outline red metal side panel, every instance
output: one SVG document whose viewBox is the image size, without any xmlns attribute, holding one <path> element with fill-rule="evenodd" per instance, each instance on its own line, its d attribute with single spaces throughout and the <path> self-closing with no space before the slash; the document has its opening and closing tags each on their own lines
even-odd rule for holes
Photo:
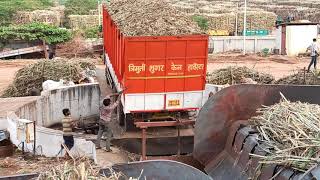
<svg viewBox="0 0 320 180">
<path fill-rule="evenodd" d="M 114 71 L 114 73 L 117 77 L 120 82 L 122 81 L 123 75 L 123 69 L 124 59 L 123 61 L 124 55 L 123 56 L 124 50 L 124 37 L 111 18 L 111 17 L 104 6 L 103 11 L 103 24 L 104 44 L 104 49 L 107 54 L 108 54 L 110 62 Z"/>
<path fill-rule="evenodd" d="M 119 77 L 119 60 L 118 51 L 120 47 L 119 46 L 119 42 L 118 37 L 119 31 L 116 27 L 115 30 L 115 36 L 114 41 L 115 45 L 113 46 L 115 46 L 114 53 L 115 57 L 114 55 L 115 62 L 114 63 L 116 76 Z"/>
<path fill-rule="evenodd" d="M 166 42 L 164 41 L 149 41 L 151 42 L 146 42 L 145 53 L 146 73 L 145 89 L 145 93 L 160 93 L 165 91 L 165 79 L 163 78 L 158 78 L 160 77 L 164 77 L 165 75 L 166 59 Z"/>
<path fill-rule="evenodd" d="M 125 37 L 125 87 L 128 88 L 127 93 L 153 93 L 170 92 L 193 91 L 199 91 L 204 90 L 205 82 L 207 59 L 208 36 L 202 35 L 197 35 L 193 36 L 183 36 L 179 37 L 173 36 L 145 37 Z"/>
<path fill-rule="evenodd" d="M 176 40 L 171 40 L 167 42 L 167 56 L 166 71 L 167 69 L 166 75 L 170 77 L 170 78 L 166 80 L 166 92 L 175 92 L 184 91 L 185 81 L 185 73 L 186 61 L 185 63 L 186 57 L 186 53 L 187 41 L 183 41 L 180 39 L 174 39 Z"/>
<path fill-rule="evenodd" d="M 107 51 L 107 37 L 106 39 L 107 35 L 107 20 L 108 18 L 107 13 L 104 9 L 102 12 L 103 16 L 103 26 L 102 24 L 103 32 L 103 39 L 104 51 Z"/>
<path fill-rule="evenodd" d="M 145 63 L 145 51 L 146 47 L 145 42 L 141 41 L 128 41 L 126 38 L 125 43 L 125 87 L 128 88 L 126 92 L 127 93 L 144 93 L 145 89 L 145 84 L 146 70 Z"/>
<path fill-rule="evenodd" d="M 185 75 L 189 77 L 187 79 L 186 77 L 185 86 L 185 91 L 192 91 L 202 89 L 204 89 L 205 84 L 206 80 L 207 58 L 208 54 L 208 42 L 201 40 L 191 40 L 193 41 L 188 41 L 187 48 L 186 64 L 187 64 L 185 71 Z"/>
</svg>

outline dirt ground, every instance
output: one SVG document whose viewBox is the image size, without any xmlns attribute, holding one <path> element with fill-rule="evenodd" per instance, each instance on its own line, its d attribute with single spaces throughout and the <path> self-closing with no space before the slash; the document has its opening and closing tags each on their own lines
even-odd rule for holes
<svg viewBox="0 0 320 180">
<path fill-rule="evenodd" d="M 207 72 L 211 72 L 218 69 L 223 68 L 230 66 L 246 66 L 254 69 L 260 72 L 268 73 L 272 75 L 277 79 L 279 79 L 285 76 L 291 75 L 304 68 L 308 66 L 310 61 L 309 57 L 305 57 L 301 58 L 296 57 L 276 56 L 277 55 L 266 57 L 261 57 L 257 55 L 247 55 L 245 56 L 237 54 L 227 54 L 223 55 L 214 55 L 209 57 L 209 63 L 208 61 Z"/>
<path fill-rule="evenodd" d="M 0 176 L 7 176 L 19 174 L 38 173 L 40 173 L 49 168 L 52 167 L 56 166 L 66 161 L 63 159 L 38 157 L 34 158 L 32 157 L 24 158 L 21 152 L 16 152 L 13 156 L 5 158 L 0 159 Z"/>
<path fill-rule="evenodd" d="M 5 60 L 1 61 L 0 62 L 0 96 L 2 93 L 9 84 L 13 81 L 15 73 L 26 65 L 31 64 L 37 62 L 36 60 L 12 60 L 8 61 Z"/>
</svg>

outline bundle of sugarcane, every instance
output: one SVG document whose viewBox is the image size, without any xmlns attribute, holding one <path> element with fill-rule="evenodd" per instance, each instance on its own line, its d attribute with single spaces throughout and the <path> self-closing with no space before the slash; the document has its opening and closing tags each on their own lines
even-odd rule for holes
<svg viewBox="0 0 320 180">
<path fill-rule="evenodd" d="M 78 64 L 81 68 L 82 69 L 86 69 L 95 70 L 96 68 L 95 64 L 91 61 L 84 59 L 73 59 L 69 60 L 73 62 L 71 63 Z"/>
<path fill-rule="evenodd" d="M 289 76 L 287 76 L 276 81 L 275 84 L 285 84 L 302 85 L 320 85 L 320 80 L 317 74 L 318 73 L 307 73 L 303 71 L 299 71 L 299 72 Z"/>
<path fill-rule="evenodd" d="M 260 134 L 260 138 L 261 142 L 266 144 L 269 148 L 266 149 L 267 155 L 263 156 L 259 155 L 252 155 L 260 158 L 260 163 L 265 164 L 274 164 L 288 166 L 298 170 L 304 171 L 318 165 L 320 154 L 320 107 L 319 105 L 297 102 L 291 102 L 287 100 L 282 95 L 282 100 L 277 104 L 268 107 L 264 107 L 258 110 L 259 115 L 250 119 L 250 123 L 257 129 Z"/>
<path fill-rule="evenodd" d="M 212 9 L 211 8 L 210 13 L 200 13 L 199 15 L 206 17 L 208 20 L 208 25 L 210 30 L 227 30 L 230 32 L 235 32 L 236 13 L 235 13 L 230 10 Z M 273 28 L 275 20 L 276 20 L 276 14 L 274 13 L 262 11 L 249 11 L 247 17 L 247 25 L 248 29 L 257 30 L 263 29 L 264 30 L 270 30 Z M 243 13 L 239 13 L 238 16 L 238 29 L 241 30 L 243 25 Z M 203 11 L 201 8 L 201 12 Z"/>
<path fill-rule="evenodd" d="M 95 27 L 99 25 L 99 15 L 69 15 L 68 17 L 70 26 L 72 30 L 78 30 L 91 28 Z"/>
<path fill-rule="evenodd" d="M 72 60 L 67 61 L 65 60 L 44 60 L 37 63 L 29 65 L 19 70 L 16 74 L 13 82 L 3 93 L 2 97 L 17 97 L 26 96 L 30 95 L 32 90 L 36 89 L 42 91 L 42 83 L 47 80 L 53 80 L 58 81 L 61 79 L 69 81 L 77 82 L 80 80 L 82 71 L 87 68 L 91 69 L 95 68 L 93 64 L 89 62 L 77 60 L 72 61 Z"/>
<path fill-rule="evenodd" d="M 60 11 L 50 10 L 35 10 L 35 11 L 28 12 L 30 11 L 18 11 L 14 17 L 14 22 L 17 24 L 24 24 L 28 23 L 37 22 L 45 23 L 57 26 L 60 26 L 62 17 L 59 12 Z"/>
<path fill-rule="evenodd" d="M 217 14 L 213 13 L 211 14 L 204 14 L 204 18 L 205 16 L 208 20 L 209 31 L 210 30 L 225 30 L 229 32 L 233 32 L 234 31 L 236 15 L 233 13 L 229 13 Z"/>
<path fill-rule="evenodd" d="M 64 179 L 69 180 L 83 179 L 83 180 L 87 179 L 96 180 L 117 180 L 121 178 L 125 179 L 129 179 L 129 178 L 120 173 L 113 172 L 111 168 L 110 171 L 111 172 L 109 176 L 99 174 L 99 168 L 95 166 L 93 162 L 85 158 L 79 158 L 69 162 L 67 161 L 59 166 L 55 166 L 48 170 L 44 172 L 42 172 L 38 178 L 38 180 L 45 180 L 49 179 L 54 180 L 60 180 Z M 130 178 L 134 180 L 136 179 Z"/>
<path fill-rule="evenodd" d="M 178 10 L 183 12 L 186 13 L 194 13 L 195 12 L 195 8 L 191 6 L 186 6 L 185 4 L 185 6 L 173 4 L 172 6 Z"/>
<path fill-rule="evenodd" d="M 231 85 L 237 84 L 241 84 L 243 79 L 247 78 L 251 78 L 251 79 L 259 84 L 270 84 L 274 81 L 274 77 L 272 75 L 258 72 L 254 70 L 247 67 L 237 67 L 229 66 L 229 67 L 217 70 L 207 74 L 207 82 L 211 84 L 222 85 L 228 84 Z"/>
<path fill-rule="evenodd" d="M 181 35 L 200 34 L 204 33 L 200 28 L 197 23 L 193 21 L 191 17 L 184 13 L 176 9 L 167 2 L 162 0 L 157 1 L 143 0 L 115 0 L 108 4 L 108 10 L 117 25 L 126 36 L 151 36 L 174 35 Z"/>
<path fill-rule="evenodd" d="M 247 14 L 247 27 L 248 29 L 257 30 L 263 29 L 264 30 L 272 30 L 277 17 L 278 16 L 274 13 L 261 10 L 259 11 L 248 11 Z M 239 29 L 243 29 L 243 27 L 244 13 L 240 12 L 238 16 L 238 21 Z"/>
</svg>

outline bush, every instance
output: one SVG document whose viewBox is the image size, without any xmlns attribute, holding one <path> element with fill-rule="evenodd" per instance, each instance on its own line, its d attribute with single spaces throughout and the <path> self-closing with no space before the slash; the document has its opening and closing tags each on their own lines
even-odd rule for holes
<svg viewBox="0 0 320 180">
<path fill-rule="evenodd" d="M 198 15 L 194 15 L 193 18 L 194 21 L 197 22 L 199 27 L 203 30 L 208 30 L 208 19 L 205 18 L 205 17 Z"/>
<path fill-rule="evenodd" d="M 41 23 L 30 23 L 30 24 L 11 26 L 4 26 L 0 27 L 0 42 L 6 42 L 10 40 L 27 40 L 25 41 L 43 40 L 49 44 L 55 44 L 65 42 L 71 39 L 71 34 L 68 30 L 59 28 L 59 27 L 54 26 Z"/>
<path fill-rule="evenodd" d="M 102 37 L 101 34 L 101 26 L 97 26 L 95 27 L 86 29 L 84 33 L 84 37 L 87 38 L 98 38 Z"/>
<path fill-rule="evenodd" d="M 0 25 L 5 25 L 10 24 L 10 20 L 11 21 L 13 16 L 16 12 L 21 10 L 26 11 L 30 11 L 38 9 L 44 9 L 50 6 L 52 6 L 52 0 L 1 0 L 0 3 Z"/>
</svg>

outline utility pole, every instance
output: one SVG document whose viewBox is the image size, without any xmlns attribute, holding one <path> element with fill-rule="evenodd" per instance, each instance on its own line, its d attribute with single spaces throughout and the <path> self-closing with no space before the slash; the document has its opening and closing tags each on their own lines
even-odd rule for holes
<svg viewBox="0 0 320 180">
<path fill-rule="evenodd" d="M 247 54 L 246 53 L 246 31 L 247 27 L 246 29 L 247 21 L 247 16 L 246 18 L 247 14 L 247 0 L 245 0 L 244 15 L 244 19 L 243 34 L 243 55 Z"/>
</svg>

